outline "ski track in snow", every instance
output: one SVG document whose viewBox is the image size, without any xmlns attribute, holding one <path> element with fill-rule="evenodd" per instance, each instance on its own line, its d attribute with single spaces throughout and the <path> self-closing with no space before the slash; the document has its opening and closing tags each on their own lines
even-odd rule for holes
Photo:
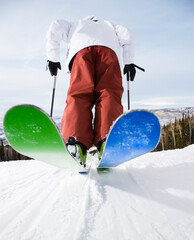
<svg viewBox="0 0 194 240">
<path fill-rule="evenodd" d="M 147 154 L 113 169 L 108 173 L 99 175 L 93 165 L 88 175 L 61 170 L 38 161 L 16 161 L 0 163 L 0 240 L 59 240 L 63 239 L 72 240 L 98 240 L 102 239 L 125 240 L 133 239 L 138 240 L 153 240 L 157 239 L 166 240 L 190 240 L 194 239 L 194 187 L 193 183 L 194 161 L 194 144 L 184 149 L 152 153 Z"/>
</svg>

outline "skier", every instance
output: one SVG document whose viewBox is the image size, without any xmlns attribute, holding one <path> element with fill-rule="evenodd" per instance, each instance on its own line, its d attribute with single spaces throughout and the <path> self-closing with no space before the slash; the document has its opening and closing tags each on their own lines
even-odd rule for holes
<svg viewBox="0 0 194 240">
<path fill-rule="evenodd" d="M 71 73 L 70 84 L 68 91 L 65 108 L 61 123 L 61 132 L 68 149 L 71 154 L 78 159 L 81 163 L 85 164 L 87 151 L 93 145 L 97 146 L 98 153 L 100 158 L 103 151 L 107 134 L 114 120 L 123 113 L 123 107 L 121 101 L 123 92 L 121 70 L 121 48 L 123 53 L 124 75 L 129 71 L 131 81 L 133 81 L 136 73 L 134 62 L 134 49 L 132 36 L 130 31 L 126 28 L 120 25 L 114 25 L 110 22 L 99 18 L 95 16 L 89 16 L 75 22 L 68 22 L 64 20 L 57 20 L 51 23 L 50 27 L 47 33 L 47 44 L 46 44 L 48 64 L 49 69 L 52 76 L 57 76 L 57 69 L 61 69 L 60 58 L 60 44 L 63 40 L 67 45 L 67 56 L 66 60 L 67 70 Z M 94 124 L 92 123 L 93 117 L 92 109 L 95 105 L 95 113 Z"/>
</svg>

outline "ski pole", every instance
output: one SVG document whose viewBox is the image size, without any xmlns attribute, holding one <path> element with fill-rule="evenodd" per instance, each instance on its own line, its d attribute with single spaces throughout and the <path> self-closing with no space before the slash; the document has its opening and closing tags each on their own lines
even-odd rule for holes
<svg viewBox="0 0 194 240">
<path fill-rule="evenodd" d="M 51 108 L 50 117 L 52 117 L 53 112 L 54 98 L 55 94 L 56 82 L 57 77 L 55 75 L 54 78 L 53 91 L 52 95 Z"/>
<path fill-rule="evenodd" d="M 127 72 L 127 89 L 128 103 L 128 110 L 130 110 L 130 91 L 129 84 L 130 80 L 129 82 L 130 79 L 129 76 L 129 72 Z"/>
<path fill-rule="evenodd" d="M 127 72 L 127 88 L 128 102 L 128 110 L 130 110 L 130 91 L 129 86 L 130 78 L 129 73 L 131 72 L 127 71 L 126 74 Z M 140 70 L 145 72 L 145 69 L 142 68 L 134 64 L 130 64 L 132 65 Z"/>
</svg>

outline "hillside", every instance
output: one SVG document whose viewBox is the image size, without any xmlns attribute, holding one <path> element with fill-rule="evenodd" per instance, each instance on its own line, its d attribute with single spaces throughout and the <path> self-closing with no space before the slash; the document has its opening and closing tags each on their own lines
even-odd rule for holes
<svg viewBox="0 0 194 240">
<path fill-rule="evenodd" d="M 70 240 L 90 240 L 111 239 L 116 240 L 120 239 L 125 240 L 131 239 L 136 240 L 174 239 L 179 240 L 187 239 L 191 240 L 194 239 L 194 187 L 193 183 L 194 179 L 193 175 L 194 169 L 194 144 L 184 149 L 150 153 L 115 168 L 107 174 L 99 175 L 93 167 L 88 175 L 83 175 L 58 169 L 35 160 L 27 161 L 14 161 L 1 163 L 0 172 L 0 240 L 25 240 L 29 239 L 50 240 L 59 240 L 63 239 Z"/>
</svg>

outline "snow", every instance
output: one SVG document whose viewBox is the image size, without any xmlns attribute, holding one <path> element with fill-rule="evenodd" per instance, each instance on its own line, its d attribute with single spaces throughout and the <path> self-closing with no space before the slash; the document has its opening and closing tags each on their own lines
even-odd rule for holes
<svg viewBox="0 0 194 240">
<path fill-rule="evenodd" d="M 22 161 L 0 162 L 0 240 L 59 240 L 63 239 L 70 240 L 102 240 L 100 239 L 126 240 L 130 239 L 137 240 L 173 239 L 180 240 L 194 239 L 194 145 L 182 149 L 150 153 L 123 164 L 113 169 L 108 173 L 99 175 L 92 165 L 91 172 L 87 175 L 83 175 L 59 169 L 40 162 L 35 160 L 27 161 Z"/>
</svg>

